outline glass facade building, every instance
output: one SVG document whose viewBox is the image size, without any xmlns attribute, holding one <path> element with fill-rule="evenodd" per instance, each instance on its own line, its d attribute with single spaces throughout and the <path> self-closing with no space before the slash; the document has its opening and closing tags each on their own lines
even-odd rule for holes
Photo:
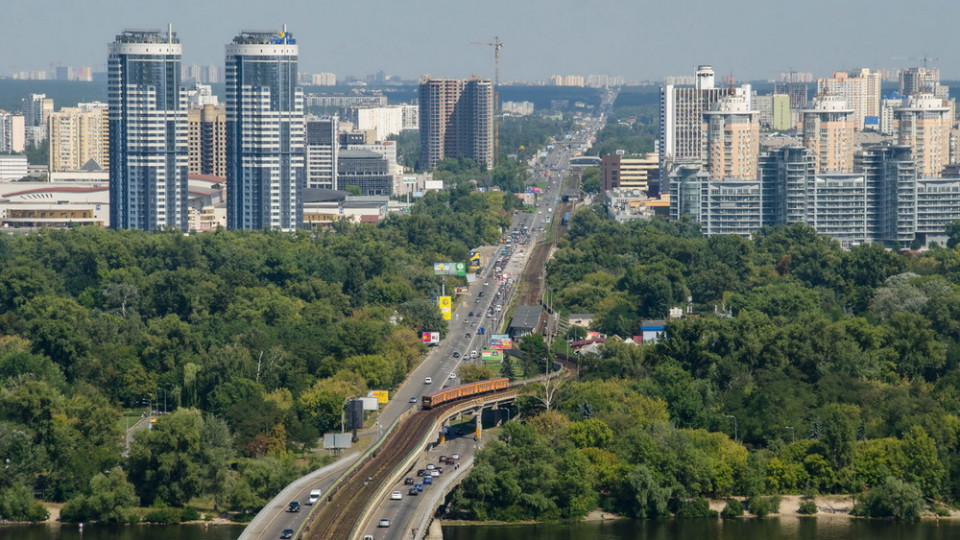
<svg viewBox="0 0 960 540">
<path fill-rule="evenodd" d="M 186 231 L 188 220 L 186 99 L 181 85 L 180 74 L 182 49 L 176 34 L 169 31 L 123 31 L 109 47 L 108 67 L 109 119 L 110 218 L 112 228 L 154 230 L 172 228 Z"/>
<path fill-rule="evenodd" d="M 227 222 L 230 229 L 272 229 L 291 230 L 300 226 L 302 211 L 300 192 L 305 185 L 304 145 L 305 139 L 302 89 L 298 87 L 298 47 L 292 34 L 284 30 L 280 32 L 260 32 L 242 31 L 226 48 L 226 119 L 227 203 Z"/>
</svg>

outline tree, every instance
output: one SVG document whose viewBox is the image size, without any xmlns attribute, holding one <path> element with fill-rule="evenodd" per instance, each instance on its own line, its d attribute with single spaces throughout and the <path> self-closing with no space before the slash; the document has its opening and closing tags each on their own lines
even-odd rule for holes
<svg viewBox="0 0 960 540">
<path fill-rule="evenodd" d="M 462 385 L 474 382 L 492 379 L 496 377 L 496 372 L 491 368 L 485 365 L 473 364 L 463 364 L 459 369 L 459 377 Z"/>
<path fill-rule="evenodd" d="M 859 496 L 852 514 L 880 518 L 890 518 L 900 521 L 918 521 L 925 507 L 923 496 L 920 488 L 914 484 L 892 477 L 888 477 L 883 484 Z"/>
<path fill-rule="evenodd" d="M 925 497 L 937 498 L 940 496 L 945 474 L 945 469 L 939 458 L 936 441 L 920 426 L 913 426 L 904 438 L 902 448 L 904 459 L 903 471 L 905 480 L 917 486 Z"/>
<path fill-rule="evenodd" d="M 632 516 L 639 518 L 656 518 L 668 516 L 668 503 L 670 496 L 670 489 L 663 486 L 652 470 L 645 465 L 638 465 L 628 475 L 626 481 L 626 489 L 632 494 L 631 505 Z"/>
<path fill-rule="evenodd" d="M 91 479 L 88 492 L 69 501 L 62 510 L 61 516 L 64 521 L 78 522 L 89 521 L 99 521 L 109 523 L 125 523 L 138 521 L 138 517 L 133 513 L 132 508 L 137 505 L 137 497 L 133 485 L 127 480 L 126 473 L 118 467 L 111 470 L 106 474 L 99 473 Z"/>
<path fill-rule="evenodd" d="M 231 442 L 223 424 L 211 419 L 205 420 L 197 409 L 181 408 L 159 418 L 149 431 L 140 431 L 131 446 L 129 460 L 130 473 L 142 502 L 148 505 L 158 501 L 175 506 L 182 506 L 195 496 L 207 492 L 218 473 L 227 466 L 227 460 L 232 457 Z"/>
</svg>

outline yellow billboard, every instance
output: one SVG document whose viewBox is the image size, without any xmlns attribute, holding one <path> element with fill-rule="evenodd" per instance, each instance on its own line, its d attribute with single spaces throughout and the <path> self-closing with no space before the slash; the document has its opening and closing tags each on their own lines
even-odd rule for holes
<svg viewBox="0 0 960 540">
<path fill-rule="evenodd" d="M 452 320 L 452 297 L 448 296 L 440 296 L 438 299 L 438 305 L 441 313 L 444 320 Z"/>
<path fill-rule="evenodd" d="M 481 257 L 479 252 L 474 251 L 470 253 L 470 257 L 468 270 L 472 271 L 476 271 L 480 270 L 482 266 L 481 261 Z"/>
<path fill-rule="evenodd" d="M 383 390 L 373 390 L 371 392 L 372 396 L 377 398 L 379 404 L 384 404 L 388 403 L 389 399 L 389 391 Z"/>
</svg>

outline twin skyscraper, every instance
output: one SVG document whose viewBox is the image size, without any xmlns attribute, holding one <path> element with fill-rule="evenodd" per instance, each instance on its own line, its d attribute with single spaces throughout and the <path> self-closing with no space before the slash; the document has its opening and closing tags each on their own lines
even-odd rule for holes
<svg viewBox="0 0 960 540">
<path fill-rule="evenodd" d="M 182 44 L 170 27 L 165 31 L 124 30 L 109 47 L 109 138 L 111 227 L 117 229 L 188 230 L 188 155 L 187 98 L 181 83 Z M 226 105 L 227 223 L 229 229 L 295 229 L 300 225 L 302 213 L 301 190 L 305 185 L 304 148 L 304 97 L 298 86 L 298 47 L 292 34 L 284 29 L 278 32 L 243 31 L 226 46 Z"/>
</svg>

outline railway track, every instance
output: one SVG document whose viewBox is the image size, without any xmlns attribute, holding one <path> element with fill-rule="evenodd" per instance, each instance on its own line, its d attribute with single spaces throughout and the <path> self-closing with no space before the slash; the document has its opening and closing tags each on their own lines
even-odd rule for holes
<svg viewBox="0 0 960 540">
<path fill-rule="evenodd" d="M 329 498 L 303 537 L 312 540 L 346 540 L 351 538 L 355 529 L 360 525 L 359 520 L 367 502 L 373 499 L 384 483 L 390 480 L 389 476 L 397 465 L 421 444 L 428 431 L 432 429 L 438 419 L 446 415 L 452 409 L 463 404 L 464 401 L 455 401 L 416 413 L 398 425 L 383 443 L 381 449 L 376 452 L 347 479 Z M 477 397 L 483 399 L 517 391 L 514 389 L 508 389 Z"/>
</svg>

